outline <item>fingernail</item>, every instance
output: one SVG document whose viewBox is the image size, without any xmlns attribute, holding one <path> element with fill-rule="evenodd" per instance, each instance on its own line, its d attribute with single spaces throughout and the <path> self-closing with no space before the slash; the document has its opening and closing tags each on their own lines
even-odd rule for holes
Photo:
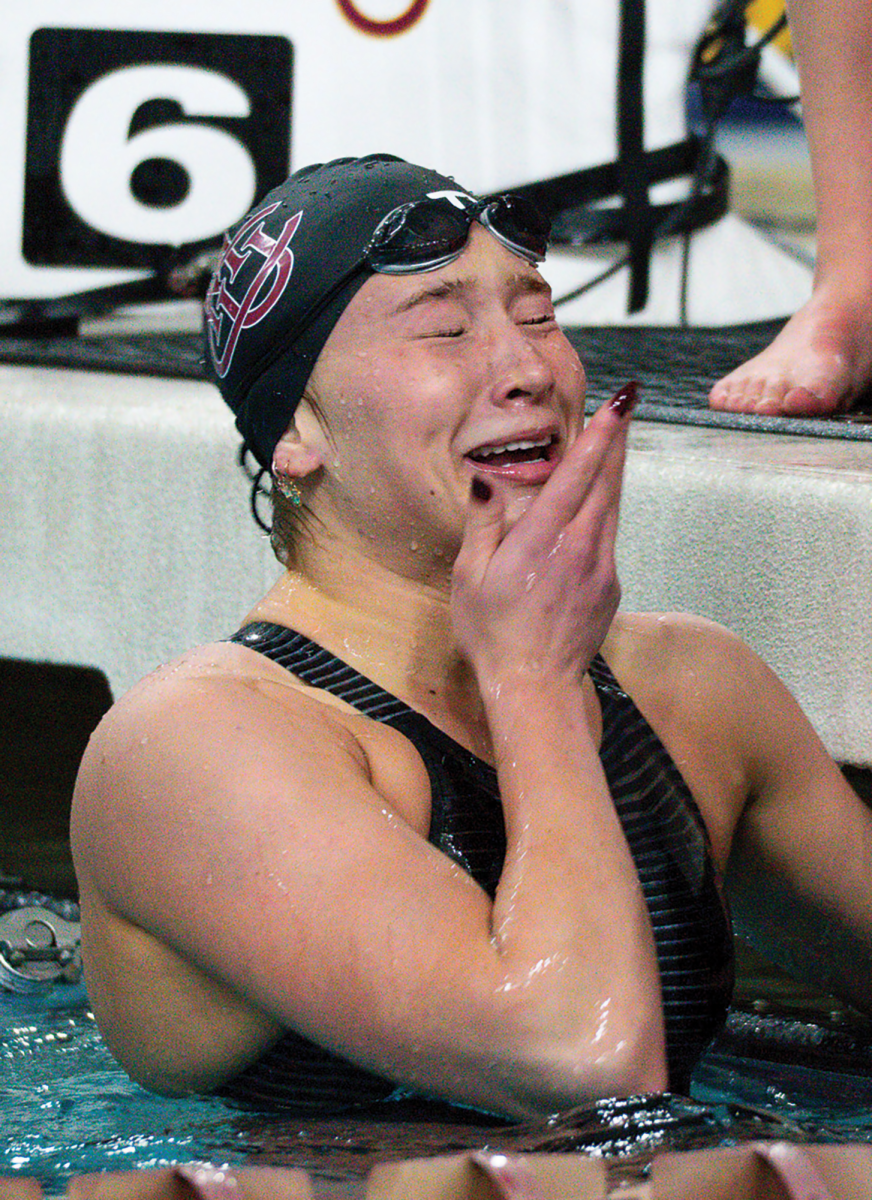
<svg viewBox="0 0 872 1200">
<path fill-rule="evenodd" d="M 474 498 L 482 503 L 486 503 L 490 499 L 492 492 L 490 485 L 478 476 L 473 476 L 471 487 L 471 493 Z"/>
<path fill-rule="evenodd" d="M 618 390 L 610 402 L 610 407 L 620 418 L 632 411 L 636 404 L 638 395 L 638 385 L 636 381 L 630 381 Z"/>
</svg>

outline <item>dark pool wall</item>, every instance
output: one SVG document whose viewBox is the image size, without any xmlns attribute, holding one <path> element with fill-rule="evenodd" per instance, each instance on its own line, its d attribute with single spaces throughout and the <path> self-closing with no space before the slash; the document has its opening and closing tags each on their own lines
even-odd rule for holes
<svg viewBox="0 0 872 1200">
<path fill-rule="evenodd" d="M 113 700 L 105 674 L 94 668 L 0 659 L 0 887 L 16 885 L 72 898 L 77 893 L 69 846 L 70 805 L 76 773 L 90 734 Z"/>
</svg>

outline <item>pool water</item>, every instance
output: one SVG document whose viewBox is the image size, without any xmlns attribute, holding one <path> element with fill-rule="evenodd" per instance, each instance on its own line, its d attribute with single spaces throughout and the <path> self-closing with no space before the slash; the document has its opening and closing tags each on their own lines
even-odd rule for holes
<svg viewBox="0 0 872 1200">
<path fill-rule="evenodd" d="M 637 1173 L 655 1148 L 685 1149 L 728 1144 L 763 1136 L 799 1140 L 872 1142 L 872 1046 L 849 1041 L 815 1023 L 785 1023 L 781 1041 L 767 1033 L 775 1057 L 753 1058 L 738 1052 L 748 1043 L 744 1026 L 718 1042 L 696 1070 L 690 1097 L 650 1097 L 604 1102 L 537 1124 L 503 1127 L 474 1114 L 424 1108 L 408 1104 L 366 1119 L 357 1116 L 318 1121 L 231 1109 L 214 1099 L 170 1100 L 150 1095 L 129 1080 L 113 1061 L 97 1032 L 82 985 L 61 985 L 45 996 L 24 998 L 0 991 L 0 1175 L 26 1174 L 40 1179 L 48 1196 L 62 1196 L 69 1176 L 99 1170 L 119 1171 L 203 1159 L 221 1163 L 296 1166 L 310 1171 L 320 1191 L 338 1197 L 360 1197 L 368 1168 L 378 1159 L 410 1157 L 484 1146 L 521 1150 L 584 1150 L 609 1157 L 610 1171 Z"/>
</svg>

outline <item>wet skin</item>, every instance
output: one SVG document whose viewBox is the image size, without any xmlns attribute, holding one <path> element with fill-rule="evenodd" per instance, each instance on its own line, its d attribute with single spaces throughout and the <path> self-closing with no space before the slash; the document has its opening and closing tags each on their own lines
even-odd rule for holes
<svg viewBox="0 0 872 1200">
<path fill-rule="evenodd" d="M 248 617 L 277 621 L 315 639 L 497 766 L 507 832 L 506 864 L 494 902 L 429 842 L 430 784 L 418 753 L 398 731 L 368 720 L 248 649 L 227 643 L 195 649 L 140 684 L 116 705 L 92 740 L 77 784 L 73 836 L 82 897 L 88 992 L 105 1038 L 130 1074 L 159 1091 L 208 1090 L 254 1059 L 287 1027 L 399 1082 L 519 1117 L 547 1113 L 600 1095 L 662 1089 L 666 1080 L 659 984 L 648 915 L 597 756 L 602 717 L 585 668 L 600 648 L 683 772 L 705 818 L 718 864 L 760 864 L 791 893 L 844 914 L 856 953 L 840 979 L 849 993 L 867 1002 L 872 918 L 871 824 L 782 685 L 737 639 L 694 617 L 619 614 L 614 552 L 629 417 L 607 406 L 583 426 L 584 373 L 555 320 L 538 274 L 475 225 L 462 257 L 427 276 L 369 279 L 346 309 L 316 366 L 311 396 L 276 452 L 276 466 L 299 480 L 309 514 L 286 571 Z M 488 485 L 488 497 L 470 496 L 474 476 Z M 809 845 L 809 820 L 822 834 Z"/>
</svg>

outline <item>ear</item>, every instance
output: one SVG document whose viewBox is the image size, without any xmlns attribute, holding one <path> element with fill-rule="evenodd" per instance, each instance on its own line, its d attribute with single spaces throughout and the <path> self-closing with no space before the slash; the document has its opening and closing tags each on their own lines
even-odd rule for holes
<svg viewBox="0 0 872 1200">
<path fill-rule="evenodd" d="M 274 477 L 282 476 L 286 478 L 302 479 L 316 471 L 323 466 L 323 458 L 319 449 L 302 437 L 293 421 L 276 446 L 272 461 L 272 473 Z"/>
</svg>

